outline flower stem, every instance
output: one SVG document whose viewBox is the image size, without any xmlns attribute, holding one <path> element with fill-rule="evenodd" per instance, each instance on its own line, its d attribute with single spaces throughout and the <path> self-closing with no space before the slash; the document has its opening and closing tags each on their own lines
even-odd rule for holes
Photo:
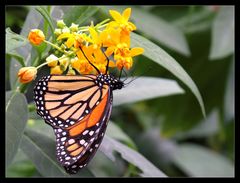
<svg viewBox="0 0 240 183">
<path fill-rule="evenodd" d="M 45 62 L 40 65 L 36 67 L 38 69 L 45 65 L 46 65 L 54 61 L 56 61 L 56 60 L 53 60 L 49 62 Z M 58 58 L 57 61 L 59 61 L 61 59 L 67 58 L 69 55 L 65 56 Z M 72 53 L 71 52 L 71 54 L 72 54 Z"/>
<path fill-rule="evenodd" d="M 44 40 L 44 42 L 50 45 L 61 52 L 65 53 L 66 54 L 70 54 L 64 50 L 61 49 L 61 48 L 54 44 L 46 40 Z"/>
<path fill-rule="evenodd" d="M 105 20 L 97 24 L 96 27 L 101 26 L 105 23 L 109 21 L 111 19 L 105 19 Z M 106 23 L 105 25 L 107 25 Z"/>
</svg>

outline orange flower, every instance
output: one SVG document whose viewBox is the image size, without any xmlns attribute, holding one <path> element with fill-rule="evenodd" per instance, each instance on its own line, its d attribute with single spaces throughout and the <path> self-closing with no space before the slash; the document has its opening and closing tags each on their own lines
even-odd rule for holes
<svg viewBox="0 0 240 183">
<path fill-rule="evenodd" d="M 114 51 L 114 59 L 117 60 L 116 64 L 119 69 L 121 69 L 123 67 L 127 68 L 125 69 L 130 69 L 132 67 L 133 61 L 132 57 L 134 57 L 143 53 L 144 51 L 144 49 L 139 47 L 131 48 L 133 49 L 128 48 L 126 43 L 122 43 L 124 44 L 118 44 Z"/>
<path fill-rule="evenodd" d="M 33 29 L 29 32 L 28 39 L 30 42 L 31 43 L 35 45 L 39 45 L 40 44 L 45 40 L 45 37 L 42 31 L 38 29 Z"/>
<path fill-rule="evenodd" d="M 35 67 L 24 67 L 20 69 L 18 73 L 18 77 L 19 77 L 21 83 L 27 83 L 33 80 L 34 79 L 35 79 L 37 72 L 37 68 Z"/>
</svg>

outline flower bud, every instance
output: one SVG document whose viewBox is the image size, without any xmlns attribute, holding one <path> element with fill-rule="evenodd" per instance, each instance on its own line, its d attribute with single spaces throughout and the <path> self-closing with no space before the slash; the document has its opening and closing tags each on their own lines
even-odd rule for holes
<svg viewBox="0 0 240 183">
<path fill-rule="evenodd" d="M 28 39 L 30 42 L 31 43 L 35 45 L 39 45 L 40 44 L 45 40 L 45 37 L 42 31 L 38 29 L 33 29 L 29 32 Z"/>
<path fill-rule="evenodd" d="M 58 57 L 57 57 L 53 54 L 52 54 L 46 58 L 46 62 L 47 62 L 49 67 L 55 67 L 58 63 Z"/>
<path fill-rule="evenodd" d="M 62 33 L 62 30 L 60 29 L 55 29 L 54 32 L 55 35 L 58 36 Z"/>
<path fill-rule="evenodd" d="M 57 27 L 60 28 L 64 28 L 66 26 L 63 20 L 58 20 L 57 23 Z"/>
<path fill-rule="evenodd" d="M 34 79 L 35 79 L 37 72 L 37 68 L 35 67 L 24 67 L 20 69 L 18 73 L 18 77 L 19 77 L 21 83 L 27 83 L 33 80 Z"/>
<path fill-rule="evenodd" d="M 64 27 L 62 30 L 62 33 L 70 33 L 70 29 L 68 27 Z"/>
<path fill-rule="evenodd" d="M 70 30 L 73 32 L 77 32 L 78 30 L 78 24 L 76 24 L 72 23 L 70 27 Z"/>
</svg>

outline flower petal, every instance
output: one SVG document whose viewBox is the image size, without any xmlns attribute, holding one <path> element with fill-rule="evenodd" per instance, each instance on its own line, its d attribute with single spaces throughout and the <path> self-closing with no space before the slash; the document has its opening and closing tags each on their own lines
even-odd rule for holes
<svg viewBox="0 0 240 183">
<path fill-rule="evenodd" d="M 57 40 L 63 39 L 66 38 L 72 37 L 73 35 L 69 33 L 65 33 L 61 34 L 60 36 L 58 36 Z"/>
<path fill-rule="evenodd" d="M 126 22 L 128 21 L 131 14 L 131 8 L 128 8 L 124 10 L 122 14 L 122 15 Z"/>
<path fill-rule="evenodd" d="M 125 33 L 127 32 L 122 32 L 121 37 L 121 41 L 119 42 L 124 43 L 126 43 L 128 48 L 129 46 L 130 48 L 130 36 L 129 32 Z"/>
<path fill-rule="evenodd" d="M 132 31 L 137 29 L 135 25 L 131 22 L 128 22 L 128 23 L 131 27 Z"/>
<path fill-rule="evenodd" d="M 115 61 L 114 63 L 111 59 L 109 62 L 109 67 L 115 67 L 116 66 Z"/>
<path fill-rule="evenodd" d="M 98 42 L 98 37 L 99 37 L 97 32 L 96 31 L 96 30 L 91 27 L 89 29 L 90 34 L 92 38 L 92 41 L 97 44 Z"/>
<path fill-rule="evenodd" d="M 142 54 L 144 51 L 144 49 L 140 47 L 136 47 L 131 49 L 131 54 L 130 52 L 131 57 L 132 57 Z"/>
<path fill-rule="evenodd" d="M 67 43 L 65 43 L 68 48 L 69 48 L 74 44 L 75 40 L 73 37 L 71 37 L 65 42 Z"/>
<path fill-rule="evenodd" d="M 105 53 L 108 57 L 114 52 L 115 48 L 114 46 L 109 46 L 111 47 L 108 47 Z"/>
<path fill-rule="evenodd" d="M 112 21 L 108 23 L 107 28 L 107 29 L 114 28 L 118 27 L 118 23 L 116 21 Z"/>
<path fill-rule="evenodd" d="M 109 10 L 110 15 L 111 15 L 116 22 L 121 22 L 123 19 L 122 15 L 118 12 L 114 10 Z"/>
</svg>

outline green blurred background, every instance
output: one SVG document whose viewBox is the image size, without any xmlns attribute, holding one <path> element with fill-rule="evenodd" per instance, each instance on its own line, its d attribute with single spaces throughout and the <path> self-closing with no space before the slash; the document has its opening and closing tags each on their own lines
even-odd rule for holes
<svg viewBox="0 0 240 183">
<path fill-rule="evenodd" d="M 141 75 L 165 78 L 176 80 L 185 91 L 184 95 L 178 95 L 156 98 L 131 104 L 127 104 L 113 108 L 111 119 L 130 137 L 136 146 L 137 150 L 167 175 L 171 177 L 208 176 L 234 176 L 234 96 L 234 7 L 229 6 L 225 7 L 221 6 L 132 6 L 132 13 L 131 20 L 135 23 L 138 28 L 137 32 L 158 45 L 174 58 L 185 70 L 190 76 L 196 84 L 203 98 L 207 115 L 206 119 L 204 119 L 197 101 L 194 96 L 187 87 L 167 70 L 143 56 L 138 57 L 134 64 L 134 68 L 127 74 L 131 75 Z M 10 27 L 13 32 L 20 33 L 20 32 L 30 8 L 25 6 L 8 6 L 6 9 L 6 23 L 5 28 Z M 26 158 L 24 154 L 20 154 L 17 163 L 14 163 L 8 168 L 7 175 L 11 177 L 40 176 L 31 161 Z M 106 17 L 105 11 L 99 11 L 94 15 L 93 20 L 100 21 Z M 6 72 L 6 91 L 11 87 L 8 80 L 9 76 Z M 105 176 L 112 176 L 111 169 L 105 168 Z M 115 6 L 110 8 L 122 10 L 124 7 Z M 28 93 L 28 101 L 32 100 L 32 96 Z M 128 176 L 136 176 L 132 171 Z M 7 70 L 9 67 L 8 61 L 6 62 Z"/>
</svg>

